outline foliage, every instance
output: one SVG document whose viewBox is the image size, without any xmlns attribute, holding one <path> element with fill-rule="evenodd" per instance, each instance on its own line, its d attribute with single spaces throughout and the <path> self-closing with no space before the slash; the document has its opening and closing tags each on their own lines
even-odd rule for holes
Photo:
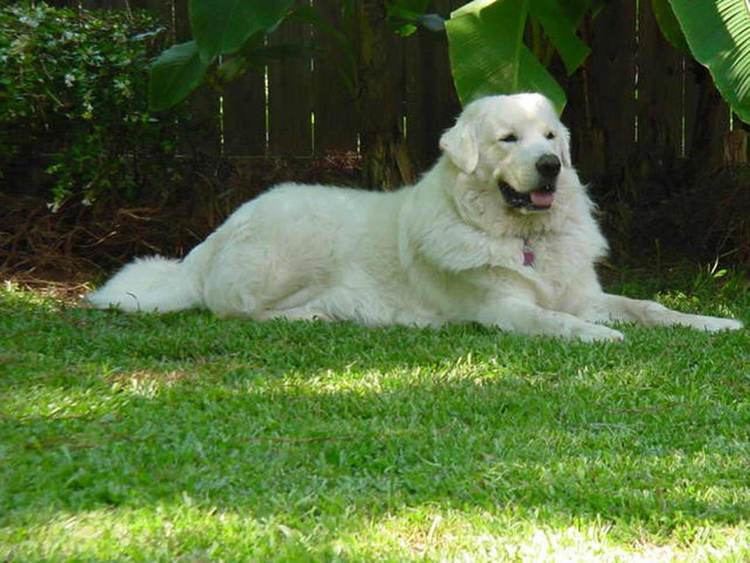
<svg viewBox="0 0 750 563">
<path fill-rule="evenodd" d="M 216 318 L 201 312 L 131 316 L 83 309 L 6 286 L 0 297 L 0 561 L 434 561 L 747 560 L 750 555 L 750 490 L 747 485 L 750 331 L 711 335 L 680 328 L 623 327 L 629 339 L 618 345 L 593 345 L 511 335 L 470 325 L 435 330 L 398 327 L 369 329 L 348 324 L 266 322 Z M 665 287 L 681 289 L 660 293 L 659 300 L 673 307 L 750 318 L 750 301 L 743 276 L 730 273 L 717 280 L 707 272 L 696 280 L 624 275 L 617 288 L 635 296 L 651 296 Z"/>
<path fill-rule="evenodd" d="M 433 31 L 448 33 L 453 74 L 459 96 L 463 102 L 484 93 L 535 90 L 547 94 L 561 110 L 565 102 L 565 94 L 545 68 L 554 50 L 559 52 L 569 73 L 573 73 L 586 58 L 590 50 L 575 32 L 585 12 L 598 8 L 599 0 L 578 0 L 574 2 L 560 2 L 556 0 L 474 0 L 454 12 L 449 20 L 428 12 L 430 0 L 385 0 L 388 24 L 398 35 L 409 36 L 420 26 Z M 261 40 L 287 18 L 303 19 L 335 37 L 342 50 L 351 52 L 356 48 L 346 30 L 336 29 L 310 6 L 294 6 L 291 0 L 240 3 L 236 0 L 222 0 L 224 7 L 219 11 L 211 0 L 190 0 L 190 20 L 193 39 L 165 51 L 153 64 L 149 103 L 155 111 L 171 107 L 183 99 L 203 81 L 211 68 L 219 65 L 219 77 L 236 77 L 237 60 L 243 63 L 268 56 L 269 52 Z M 535 31 L 530 50 L 522 41 L 529 21 Z M 345 23 L 347 11 L 352 11 L 351 2 L 343 2 L 341 8 Z M 348 71 L 348 85 L 357 81 Z"/>
<path fill-rule="evenodd" d="M 662 34 L 668 42 L 677 49 L 685 53 L 689 53 L 689 48 L 681 28 L 668 0 L 651 0 L 651 8 Z"/>
<path fill-rule="evenodd" d="M 6 169 L 11 163 L 33 156 L 52 155 L 48 171 L 54 178 L 54 201 L 57 206 L 71 195 L 81 195 L 87 202 L 108 191 L 132 196 L 146 185 L 168 184 L 172 170 L 168 164 L 175 151 L 175 113 L 155 118 L 146 108 L 147 70 L 150 57 L 161 48 L 165 34 L 153 18 L 143 13 L 119 11 L 100 11 L 92 12 L 53 8 L 39 2 L 36 6 L 21 4 L 3 7 L 0 11 L 0 169 Z"/>
<path fill-rule="evenodd" d="M 200 85 L 208 69 L 208 65 L 201 58 L 196 40 L 174 45 L 164 51 L 152 65 L 149 86 L 149 104 L 152 110 L 159 111 L 175 106 L 190 92 Z"/>
<path fill-rule="evenodd" d="M 387 5 L 387 10 L 388 22 L 392 30 L 397 34 L 405 37 L 411 35 L 417 31 L 420 26 L 432 31 L 443 31 L 445 28 L 443 18 L 436 14 L 432 14 L 426 13 L 430 3 L 430 0 L 391 0 Z"/>
<path fill-rule="evenodd" d="M 204 81 L 224 83 L 232 80 L 250 68 L 261 68 L 269 60 L 312 52 L 309 45 L 298 45 L 267 46 L 266 39 L 285 20 L 301 21 L 313 25 L 318 33 L 327 35 L 343 56 L 344 65 L 340 70 L 342 81 L 349 90 L 355 93 L 357 80 L 356 57 L 357 30 L 356 16 L 359 3 L 352 0 L 341 1 L 339 9 L 341 21 L 335 26 L 313 6 L 288 0 L 268 0 L 261 2 L 246 2 L 239 0 L 223 0 L 218 4 L 213 0 L 190 0 L 190 23 L 193 39 L 165 50 L 152 65 L 149 93 L 150 107 L 157 111 L 172 107 L 185 98 Z M 399 35 L 410 35 L 420 26 L 436 31 L 443 31 L 443 19 L 436 15 L 424 13 L 430 0 L 385 0 L 388 24 Z"/>
<path fill-rule="evenodd" d="M 474 1 L 455 11 L 446 26 L 448 33 L 454 82 L 460 99 L 464 104 L 476 97 L 496 92 L 540 91 L 545 93 L 561 110 L 566 96 L 563 91 L 543 66 L 523 44 L 523 37 L 526 26 L 528 3 L 522 0 L 517 2 L 511 1 L 486 2 Z M 498 41 L 497 37 L 503 37 L 503 41 Z"/>
<path fill-rule="evenodd" d="M 584 14 L 597 8 L 598 1 L 580 0 L 576 2 L 562 2 L 558 0 L 475 0 L 454 11 L 446 24 L 449 42 L 452 72 L 459 97 L 464 104 L 476 97 L 492 93 L 512 93 L 526 91 L 538 91 L 548 96 L 561 112 L 566 102 L 565 92 L 546 69 L 554 51 L 558 51 L 569 75 L 575 72 L 588 56 L 590 49 L 577 35 L 577 28 Z M 525 44 L 527 35 L 531 45 Z"/>
<path fill-rule="evenodd" d="M 745 0 L 718 0 L 710 2 L 697 2 L 690 0 L 669 0 L 686 42 L 696 60 L 708 68 L 719 92 L 735 113 L 746 123 L 750 123 L 750 4 Z M 663 20 L 659 20 L 666 37 L 680 46 L 680 34 L 671 26 Z"/>
<path fill-rule="evenodd" d="M 482 94 L 535 90 L 547 94 L 561 111 L 567 99 L 562 88 L 547 70 L 553 54 L 558 53 L 569 75 L 574 73 L 584 62 L 591 50 L 576 32 L 586 16 L 592 17 L 607 4 L 602 0 L 473 0 L 453 12 L 447 21 L 429 12 L 430 0 L 386 0 L 389 26 L 399 35 L 410 35 L 420 26 L 435 31 L 447 30 L 453 78 L 462 104 Z M 166 50 L 153 66 L 150 103 L 154 109 L 168 108 L 187 96 L 204 78 L 209 68 L 223 56 L 237 54 L 240 61 L 266 56 L 267 50 L 259 39 L 271 32 L 287 17 L 300 17 L 338 36 L 343 36 L 309 6 L 294 6 L 293 0 L 276 0 L 268 2 L 240 2 L 236 0 L 222 0 L 224 7 L 219 11 L 210 0 L 191 0 L 191 24 L 194 40 Z M 719 90 L 735 111 L 745 120 L 750 119 L 750 63 L 750 21 L 745 0 L 722 0 L 718 2 L 692 2 L 688 0 L 651 0 L 652 9 L 666 37 L 678 48 L 689 46 L 697 60 L 709 67 Z M 225 77 L 237 75 L 231 57 Z M 341 41 L 342 49 L 352 49 L 351 42 Z"/>
<path fill-rule="evenodd" d="M 224 56 L 237 54 L 240 59 L 262 58 L 271 52 L 264 45 L 263 38 L 274 29 L 291 13 L 293 0 L 265 0 L 261 2 L 249 2 L 242 0 L 190 0 L 190 24 L 193 36 L 193 40 L 174 46 L 162 53 L 152 65 L 149 92 L 149 102 L 152 109 L 159 111 L 173 106 L 183 99 L 201 83 L 209 69 Z"/>
<path fill-rule="evenodd" d="M 590 50 L 575 33 L 585 13 L 595 14 L 603 6 L 600 0 L 473 0 L 452 13 L 446 24 L 450 46 L 452 71 L 457 91 L 463 104 L 477 96 L 493 92 L 508 93 L 529 90 L 540 91 L 552 99 L 560 111 L 565 103 L 565 93 L 545 68 L 550 62 L 551 46 L 558 52 L 568 73 L 572 74 L 585 60 Z M 745 0 L 719 0 L 715 2 L 697 2 L 690 0 L 651 0 L 651 8 L 664 35 L 676 48 L 690 51 L 696 60 L 708 68 L 720 93 L 741 119 L 750 123 L 750 4 Z"/>
</svg>

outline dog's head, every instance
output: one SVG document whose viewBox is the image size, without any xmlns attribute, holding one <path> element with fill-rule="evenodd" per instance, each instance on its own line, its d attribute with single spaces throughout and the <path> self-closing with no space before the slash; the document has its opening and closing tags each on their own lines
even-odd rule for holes
<svg viewBox="0 0 750 563">
<path fill-rule="evenodd" d="M 553 207 L 561 170 L 571 168 L 569 133 L 559 120 L 549 100 L 542 95 L 529 93 L 486 97 L 473 102 L 466 107 L 453 127 L 444 133 L 440 140 L 440 148 L 461 173 L 471 176 L 483 185 L 490 185 L 497 190 L 507 206 L 522 212 L 545 211 Z"/>
</svg>

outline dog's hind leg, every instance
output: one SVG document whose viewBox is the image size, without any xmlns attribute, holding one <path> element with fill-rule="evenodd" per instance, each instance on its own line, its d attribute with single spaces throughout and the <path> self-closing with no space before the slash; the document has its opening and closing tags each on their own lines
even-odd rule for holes
<svg viewBox="0 0 750 563">
<path fill-rule="evenodd" d="M 236 244 L 222 249 L 213 262 L 205 280 L 204 291 L 204 300 L 208 308 L 218 315 L 226 317 L 248 317 L 260 320 L 285 316 L 289 318 L 308 318 L 298 315 L 319 297 L 327 281 L 325 270 L 318 269 L 318 264 L 311 264 L 307 261 L 289 256 L 290 251 L 256 244 Z"/>
<path fill-rule="evenodd" d="M 709 332 L 716 332 L 726 330 L 737 330 L 742 328 L 743 324 L 739 321 L 732 319 L 690 314 L 675 311 L 653 301 L 635 299 L 606 293 L 602 293 L 597 297 L 591 300 L 588 310 L 583 316 L 589 320 L 597 322 L 617 321 L 634 322 L 649 326 L 684 326 Z"/>
</svg>

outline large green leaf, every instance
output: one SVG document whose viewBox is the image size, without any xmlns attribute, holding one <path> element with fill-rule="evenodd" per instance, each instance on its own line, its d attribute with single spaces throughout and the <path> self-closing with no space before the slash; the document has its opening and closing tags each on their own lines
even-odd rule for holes
<svg viewBox="0 0 750 563">
<path fill-rule="evenodd" d="M 405 37 L 413 34 L 421 26 L 433 32 L 440 32 L 444 31 L 444 19 L 437 14 L 427 14 L 426 10 L 429 4 L 429 0 L 390 0 L 387 4 L 387 16 L 389 24 L 393 31 L 399 35 Z"/>
<path fill-rule="evenodd" d="M 602 4 L 606 4 L 607 0 L 558 0 L 559 7 L 565 15 L 568 20 L 574 23 L 577 28 L 583 19 L 584 15 L 588 12 L 596 13 L 600 9 Z"/>
<path fill-rule="evenodd" d="M 720 93 L 729 104 L 734 112 L 746 123 L 750 123 L 750 14 L 746 0 L 670 0 L 671 5 L 683 31 L 693 56 L 702 64 L 708 68 Z"/>
<path fill-rule="evenodd" d="M 560 1 L 556 0 L 530 0 L 530 13 L 540 21 L 546 34 L 559 53 L 565 65 L 568 74 L 572 74 L 583 62 L 590 52 L 590 48 L 577 36 L 576 31 L 578 23 L 577 19 L 569 18 Z"/>
<path fill-rule="evenodd" d="M 541 92 L 552 100 L 559 112 L 563 110 L 566 100 L 564 92 L 554 79 L 523 43 L 523 35 L 528 14 L 529 0 L 476 0 L 453 12 L 446 25 L 453 78 L 462 105 L 480 96 L 496 93 L 513 93 L 529 91 Z"/>
<path fill-rule="evenodd" d="M 153 111 L 163 110 L 173 106 L 182 100 L 195 88 L 200 84 L 208 68 L 208 64 L 202 61 L 195 40 L 175 45 L 163 52 L 152 64 L 150 69 L 149 92 L 149 105 Z"/>
<path fill-rule="evenodd" d="M 651 5 L 654 16 L 665 39 L 674 47 L 684 52 L 689 52 L 689 48 L 679 23 L 668 0 L 652 0 Z"/>
<path fill-rule="evenodd" d="M 275 28 L 285 16 L 293 4 L 295 0 L 189 0 L 190 19 L 193 36 L 199 46 L 200 56 L 204 62 L 211 62 L 219 54 L 230 54 L 238 51 L 249 38 L 260 31 L 269 31 Z"/>
</svg>

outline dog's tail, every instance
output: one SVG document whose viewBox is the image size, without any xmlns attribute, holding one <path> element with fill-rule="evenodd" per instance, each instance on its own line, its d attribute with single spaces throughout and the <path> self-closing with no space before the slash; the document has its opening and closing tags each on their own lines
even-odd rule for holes
<svg viewBox="0 0 750 563">
<path fill-rule="evenodd" d="M 86 300 L 96 308 L 113 308 L 130 312 L 167 312 L 191 308 L 200 305 L 202 301 L 197 281 L 183 261 L 154 256 L 147 258 L 137 259 L 123 268 L 101 288 L 87 295 Z"/>
</svg>

